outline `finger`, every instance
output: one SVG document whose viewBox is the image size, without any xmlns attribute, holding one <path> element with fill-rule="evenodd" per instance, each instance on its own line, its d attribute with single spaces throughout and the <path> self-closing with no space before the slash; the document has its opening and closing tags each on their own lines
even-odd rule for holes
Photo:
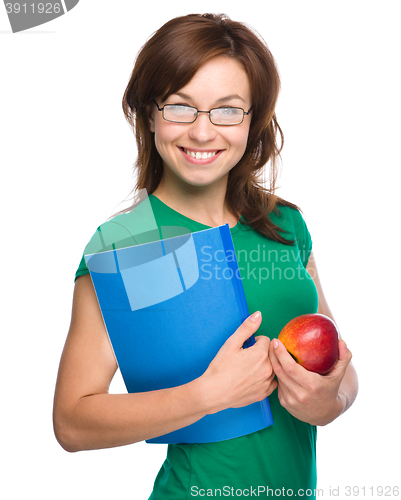
<svg viewBox="0 0 401 500">
<path fill-rule="evenodd" d="M 260 325 L 262 320 L 261 313 L 257 311 L 247 318 L 227 341 L 228 344 L 235 349 L 242 349 L 243 344 L 247 340 L 256 332 Z"/>
<path fill-rule="evenodd" d="M 308 386 L 308 378 L 311 374 L 299 365 L 288 352 L 280 340 L 275 339 L 271 342 L 270 349 L 270 358 L 274 372 L 275 372 L 280 383 L 285 385 L 290 392 L 295 395 L 300 391 L 300 389 Z"/>
<path fill-rule="evenodd" d="M 257 335 L 259 336 L 255 336 L 255 340 L 256 342 L 259 341 L 268 341 L 270 344 L 270 338 L 264 335 Z"/>
<path fill-rule="evenodd" d="M 267 396 L 270 396 L 278 386 L 278 383 L 276 379 L 274 379 L 274 373 L 273 375 L 273 379 L 271 380 L 267 394 Z"/>
<path fill-rule="evenodd" d="M 344 340 L 340 339 L 339 340 L 339 360 L 347 364 L 351 361 L 352 357 L 352 353 L 351 352 L 348 348 Z"/>
<path fill-rule="evenodd" d="M 280 366 L 288 376 L 292 378 L 299 376 L 303 370 L 302 368 L 294 359 L 289 353 L 281 341 L 277 339 L 274 339 L 271 344 L 271 349 L 270 351 L 276 359 L 276 364 L 278 363 Z"/>
<path fill-rule="evenodd" d="M 258 335 L 260 336 L 255 336 L 255 342 L 259 345 L 264 347 L 265 348 L 269 351 L 270 345 L 270 338 L 263 335 Z"/>
<path fill-rule="evenodd" d="M 276 351 L 281 348 L 279 347 L 275 348 L 274 345 L 275 340 L 273 340 L 270 345 L 269 357 L 273 371 L 277 377 L 280 382 L 281 383 L 285 383 L 283 384 L 289 383 L 289 378 L 285 372 L 284 368 L 281 364 Z"/>
<path fill-rule="evenodd" d="M 339 351 L 339 355 L 338 360 L 331 371 L 326 376 L 336 376 L 340 374 L 344 375 L 346 369 L 352 358 L 352 353 L 348 348 L 344 340 L 339 339 L 338 345 Z"/>
</svg>

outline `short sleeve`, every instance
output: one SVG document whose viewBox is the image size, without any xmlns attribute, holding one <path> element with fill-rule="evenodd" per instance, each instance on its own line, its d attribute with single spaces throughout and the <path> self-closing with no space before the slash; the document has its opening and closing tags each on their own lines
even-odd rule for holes
<svg viewBox="0 0 401 500">
<path fill-rule="evenodd" d="M 82 275 L 89 274 L 89 270 L 87 266 L 85 256 L 101 252 L 109 251 L 158 240 L 160 239 L 160 232 L 155 217 L 151 202 L 145 190 L 141 190 L 139 194 L 140 201 L 132 207 L 128 212 L 121 213 L 108 220 L 99 226 L 84 249 L 84 253 L 75 275 L 75 280 Z M 180 234 L 174 234 L 175 237 Z"/>
<path fill-rule="evenodd" d="M 75 280 L 80 276 L 87 274 L 89 274 L 89 270 L 88 270 L 84 256 L 85 255 L 83 255 L 78 268 L 75 274 Z"/>
</svg>

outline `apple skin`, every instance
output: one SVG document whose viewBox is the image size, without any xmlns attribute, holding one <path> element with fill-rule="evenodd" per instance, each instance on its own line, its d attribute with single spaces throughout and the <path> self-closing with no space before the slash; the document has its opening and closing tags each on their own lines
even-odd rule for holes
<svg viewBox="0 0 401 500">
<path fill-rule="evenodd" d="M 285 325 L 278 337 L 288 351 L 299 364 L 308 370 L 322 375 L 326 374 L 331 370 L 338 359 L 339 354 L 338 347 L 339 334 L 335 323 L 327 316 L 320 314 L 305 314 L 295 318 Z"/>
</svg>

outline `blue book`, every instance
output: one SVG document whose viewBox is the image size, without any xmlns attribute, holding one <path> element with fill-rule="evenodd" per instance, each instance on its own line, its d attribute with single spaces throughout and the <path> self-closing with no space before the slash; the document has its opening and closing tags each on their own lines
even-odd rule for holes
<svg viewBox="0 0 401 500">
<path fill-rule="evenodd" d="M 224 343 L 249 315 L 230 230 L 228 224 L 201 231 L 122 248 L 112 244 L 110 250 L 84 255 L 93 282 L 107 331 L 127 390 L 132 393 L 150 391 L 183 385 L 201 376 Z M 268 398 L 263 401 L 239 408 L 230 408 L 205 417 L 186 427 L 146 441 L 150 443 L 201 443 L 221 441 L 245 435 L 260 430 L 273 424 Z M 243 346 L 248 348 L 256 342 L 253 335 Z"/>
</svg>

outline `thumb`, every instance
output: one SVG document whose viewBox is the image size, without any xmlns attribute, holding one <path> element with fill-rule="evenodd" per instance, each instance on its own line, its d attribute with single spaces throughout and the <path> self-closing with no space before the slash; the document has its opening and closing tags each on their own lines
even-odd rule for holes
<svg viewBox="0 0 401 500">
<path fill-rule="evenodd" d="M 260 311 L 257 311 L 247 318 L 234 333 L 229 339 L 230 346 L 236 349 L 241 349 L 245 341 L 251 337 L 257 330 L 260 326 L 262 317 Z"/>
<path fill-rule="evenodd" d="M 344 340 L 340 339 L 339 338 L 338 345 L 339 351 L 339 355 L 338 360 L 332 371 L 333 375 L 337 375 L 339 373 L 345 372 L 345 370 L 352 358 L 352 354 L 350 350 L 348 348 Z"/>
<path fill-rule="evenodd" d="M 338 344 L 339 352 L 339 361 L 346 365 L 348 365 L 352 358 L 352 354 L 350 350 L 348 348 L 344 340 L 340 339 L 339 340 Z"/>
</svg>

